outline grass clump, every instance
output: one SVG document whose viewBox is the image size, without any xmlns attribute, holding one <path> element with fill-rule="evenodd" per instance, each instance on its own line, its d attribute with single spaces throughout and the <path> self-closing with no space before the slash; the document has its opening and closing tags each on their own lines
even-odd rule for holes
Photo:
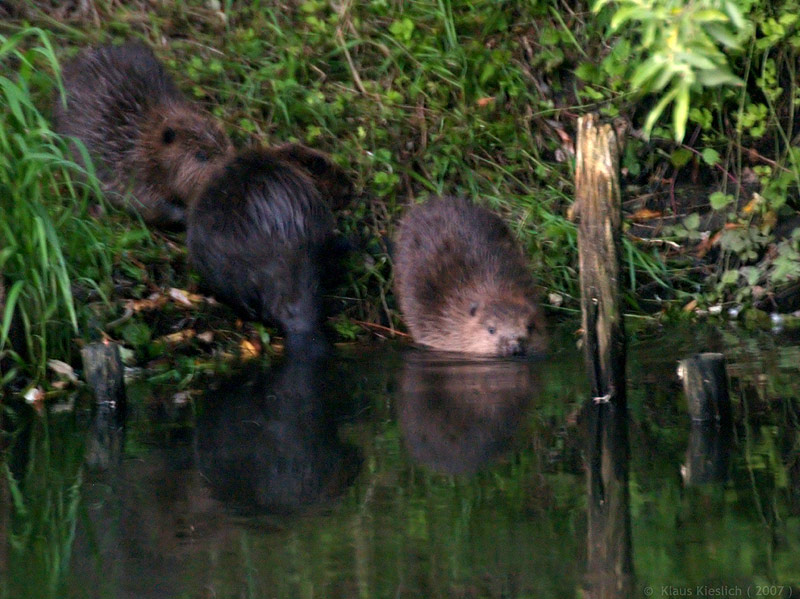
<svg viewBox="0 0 800 599">
<path fill-rule="evenodd" d="M 74 184 L 70 177 L 80 169 L 67 158 L 63 141 L 51 131 L 49 123 L 34 103 L 32 88 L 41 83 L 42 71 L 35 66 L 43 59 L 52 70 L 57 70 L 57 59 L 48 35 L 40 29 L 29 29 L 10 37 L 0 36 L 0 62 L 4 72 L 13 76 L 0 76 L 0 153 L 4 158 L 0 163 L 0 269 L 7 289 L 0 333 L 0 350 L 32 368 L 35 374 L 43 374 L 47 357 L 69 355 L 70 337 L 77 332 L 78 320 L 71 290 L 72 276 L 76 269 L 68 265 L 64 252 L 81 245 L 79 264 L 91 265 L 95 275 L 99 274 L 104 256 L 91 251 L 92 222 L 79 217 L 85 208 L 88 186 Z M 30 49 L 22 46 L 30 36 L 35 40 Z"/>
<path fill-rule="evenodd" d="M 48 359 L 71 361 L 75 350 L 74 337 L 89 334 L 85 326 L 92 314 L 90 303 L 108 303 L 111 291 L 111 273 L 126 237 L 115 239 L 117 231 L 89 216 L 90 197 L 99 198 L 101 194 L 84 147 L 75 144 L 89 170 L 74 162 L 65 140 L 55 133 L 40 107 L 60 83 L 45 73 L 58 73 L 58 61 L 48 33 L 38 28 L 27 28 L 10 36 L 0 35 L 0 65 L 6 75 L 0 76 L 0 179 L 0 280 L 3 288 L 0 335 L 0 380 L 5 383 L 18 374 L 39 380 L 44 376 Z"/>
</svg>

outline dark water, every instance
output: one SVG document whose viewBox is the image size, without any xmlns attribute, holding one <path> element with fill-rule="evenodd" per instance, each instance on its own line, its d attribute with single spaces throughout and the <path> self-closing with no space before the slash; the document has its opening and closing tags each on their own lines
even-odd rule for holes
<svg viewBox="0 0 800 599">
<path fill-rule="evenodd" d="M 694 329 L 687 332 L 640 334 L 629 347 L 628 418 L 605 423 L 604 452 L 596 453 L 598 435 L 580 355 L 570 335 L 555 338 L 550 356 L 534 361 L 468 360 L 394 347 L 343 350 L 329 364 L 285 363 L 250 365 L 222 377 L 195 377 L 184 396 L 169 387 L 132 383 L 126 413 L 88 409 L 79 400 L 74 409 L 37 413 L 31 408 L 5 409 L 6 448 L 0 480 L 0 597 L 306 598 L 734 597 L 789 597 L 800 592 L 800 344 L 787 337 L 744 338 L 741 332 Z M 676 361 L 700 350 L 726 353 L 735 421 L 730 435 L 691 427 L 676 370 Z"/>
</svg>

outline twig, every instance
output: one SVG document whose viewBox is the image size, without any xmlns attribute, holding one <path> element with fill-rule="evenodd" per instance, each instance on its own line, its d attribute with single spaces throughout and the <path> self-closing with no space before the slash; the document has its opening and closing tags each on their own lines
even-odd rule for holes
<svg viewBox="0 0 800 599">
<path fill-rule="evenodd" d="M 411 335 L 406 333 L 401 332 L 393 328 L 383 326 L 376 323 L 372 323 L 364 321 L 356 320 L 352 320 L 353 323 L 369 329 L 374 329 L 384 331 L 389 333 L 394 336 L 399 336 L 409 338 L 411 338 Z"/>
</svg>

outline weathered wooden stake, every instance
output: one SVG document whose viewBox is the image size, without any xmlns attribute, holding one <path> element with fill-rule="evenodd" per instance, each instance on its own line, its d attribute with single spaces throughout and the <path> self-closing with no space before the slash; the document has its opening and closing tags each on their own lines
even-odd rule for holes
<svg viewBox="0 0 800 599">
<path fill-rule="evenodd" d="M 93 389 L 97 403 L 111 403 L 117 405 L 124 405 L 125 397 L 124 374 L 120 352 L 117 344 L 108 342 L 97 342 L 88 345 L 81 350 L 81 354 L 86 382 Z"/>
<path fill-rule="evenodd" d="M 96 403 L 87 441 L 86 463 L 91 469 L 107 470 L 121 459 L 124 436 L 123 420 L 125 416 L 126 400 L 123 365 L 119 348 L 116 343 L 102 341 L 89 344 L 81 350 L 85 380 L 94 392 Z"/>
<path fill-rule="evenodd" d="M 615 130 L 609 125 L 597 125 L 595 116 L 590 114 L 579 119 L 576 153 L 575 214 L 579 219 L 578 238 L 584 355 L 592 386 L 592 391 L 595 401 L 625 405 L 625 340 L 624 325 L 620 305 L 621 210 L 621 196 L 618 170 L 620 146 Z"/>
<path fill-rule="evenodd" d="M 731 422 L 731 407 L 728 389 L 724 355 L 717 353 L 700 353 L 680 361 L 678 369 L 679 377 L 682 381 L 688 404 L 688 408 L 691 419 L 696 422 L 708 422 L 715 421 L 726 426 Z"/>
<path fill-rule="evenodd" d="M 578 237 L 584 353 L 585 362 L 591 383 L 592 400 L 587 407 L 589 431 L 587 453 L 589 462 L 587 472 L 588 503 L 587 572 L 585 596 L 598 599 L 627 597 L 632 594 L 633 568 L 629 508 L 627 419 L 625 377 L 626 349 L 624 327 L 620 303 L 621 197 L 618 171 L 620 146 L 615 130 L 609 125 L 598 126 L 595 115 L 588 115 L 579 119 L 576 147 L 576 198 L 574 215 L 579 218 Z"/>
</svg>

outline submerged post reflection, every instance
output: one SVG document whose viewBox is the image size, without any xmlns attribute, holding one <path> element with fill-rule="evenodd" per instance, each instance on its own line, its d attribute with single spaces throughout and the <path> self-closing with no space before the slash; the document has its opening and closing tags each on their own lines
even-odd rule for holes
<svg viewBox="0 0 800 599">
<path fill-rule="evenodd" d="M 600 599 L 621 599 L 633 596 L 633 568 L 629 500 L 629 450 L 627 409 L 624 403 L 596 403 L 590 400 L 584 411 L 587 433 L 587 487 L 588 497 L 587 514 L 588 520 L 586 597 Z"/>
</svg>

